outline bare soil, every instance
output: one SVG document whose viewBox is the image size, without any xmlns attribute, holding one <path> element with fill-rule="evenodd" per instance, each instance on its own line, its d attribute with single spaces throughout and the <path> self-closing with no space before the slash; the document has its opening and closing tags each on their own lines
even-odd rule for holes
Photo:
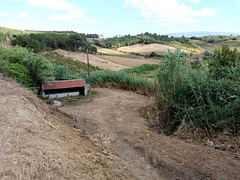
<svg viewBox="0 0 240 180">
<path fill-rule="evenodd" d="M 128 58 L 124 58 L 111 56 L 99 55 L 89 54 L 90 64 L 94 66 L 97 66 L 103 69 L 108 69 L 117 71 L 122 69 L 127 68 L 138 66 L 144 64 L 157 64 L 159 61 L 159 59 L 151 59 L 138 56 L 139 57 Z M 74 59 L 75 60 L 87 63 L 87 57 L 86 53 L 80 52 L 65 51 L 65 50 L 64 50 L 59 49 L 54 51 L 57 52 L 67 57 L 70 57 Z"/>
<path fill-rule="evenodd" d="M 76 105 L 67 105 L 60 108 L 60 110 L 70 115 L 76 119 L 74 126 L 80 129 L 84 129 L 91 139 L 103 139 L 102 147 L 104 150 L 104 142 L 114 148 L 116 152 L 125 163 L 124 167 L 130 171 L 134 175 L 136 179 L 142 179 L 146 180 L 153 179 L 240 179 L 240 155 L 231 153 L 226 151 L 217 150 L 211 146 L 192 142 L 186 142 L 175 137 L 168 137 L 157 133 L 149 129 L 147 121 L 140 115 L 139 111 L 154 102 L 151 98 L 130 92 L 113 89 L 94 89 L 99 92 L 97 96 L 93 98 L 92 103 L 86 100 Z"/>
<path fill-rule="evenodd" d="M 46 103 L 39 99 L 30 91 L 14 82 L 0 78 L 0 135 L 0 180 L 8 179 L 13 180 L 17 179 L 21 180 L 40 179 L 55 179 L 59 180 L 64 179 L 90 179 L 137 179 L 125 168 L 124 163 L 113 149 L 106 144 L 104 150 L 97 144 L 102 144 L 102 138 L 91 139 L 84 134 L 84 129 L 78 129 L 72 126 L 75 120 L 67 115 L 62 113 L 46 104 Z"/>
</svg>

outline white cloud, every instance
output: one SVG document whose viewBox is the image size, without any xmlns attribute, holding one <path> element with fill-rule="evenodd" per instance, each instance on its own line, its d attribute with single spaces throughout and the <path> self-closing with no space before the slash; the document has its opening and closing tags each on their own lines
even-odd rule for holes
<svg viewBox="0 0 240 180">
<path fill-rule="evenodd" d="M 4 12 L 2 13 L 0 13 L 0 16 L 3 17 L 7 17 L 8 15 L 8 13 Z"/>
<path fill-rule="evenodd" d="M 199 3 L 203 0 L 187 0 L 188 2 L 193 3 Z"/>
<path fill-rule="evenodd" d="M 34 15 L 35 18 L 39 18 L 41 16 L 37 13 L 35 14 Z"/>
<path fill-rule="evenodd" d="M 213 8 L 205 8 L 201 10 L 195 10 L 184 4 L 179 2 L 178 0 L 129 0 L 125 0 L 123 6 L 123 8 L 130 10 L 136 10 L 140 12 L 141 16 L 141 18 L 151 21 L 156 22 L 163 25 L 175 24 L 184 23 L 194 23 L 198 21 L 194 17 L 201 16 L 211 16 L 216 14 L 215 9 Z M 190 0 L 192 1 L 199 2 L 199 0 Z"/>
<path fill-rule="evenodd" d="M 74 3 L 71 3 L 67 0 L 18 0 L 26 3 L 32 5 L 45 8 L 59 10 L 65 10 L 63 13 L 59 14 L 53 14 L 48 17 L 49 20 L 56 21 L 69 21 L 75 24 L 86 23 L 92 24 L 96 24 L 96 21 L 88 18 L 85 15 L 87 11 L 85 9 L 81 8 L 76 9 L 73 4 Z M 35 18 L 39 18 L 40 16 L 39 14 L 35 14 L 34 16 Z"/>
<path fill-rule="evenodd" d="M 24 18 L 28 18 L 29 16 L 29 14 L 25 12 L 20 13 L 18 16 Z"/>
<path fill-rule="evenodd" d="M 88 18 L 84 16 L 87 11 L 85 9 L 81 8 L 78 9 L 70 9 L 68 12 L 68 14 L 53 14 L 48 17 L 49 20 L 55 21 L 59 20 L 57 21 L 69 21 L 74 23 L 75 24 L 81 24 L 79 23 L 83 22 L 91 24 L 96 24 L 96 21 Z"/>
<path fill-rule="evenodd" d="M 22 1 L 27 2 L 29 4 L 34 5 L 40 7 L 52 9 L 61 10 L 66 10 L 71 9 L 73 5 L 70 3 L 64 0 L 19 0 Z"/>
<path fill-rule="evenodd" d="M 89 19 L 83 19 L 83 22 L 91 24 L 96 24 L 97 22 L 95 20 Z"/>
</svg>

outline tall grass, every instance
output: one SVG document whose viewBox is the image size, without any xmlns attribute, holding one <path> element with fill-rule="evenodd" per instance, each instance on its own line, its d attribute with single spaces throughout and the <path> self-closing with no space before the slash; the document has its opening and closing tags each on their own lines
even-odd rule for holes
<svg viewBox="0 0 240 180">
<path fill-rule="evenodd" d="M 155 83 L 154 81 L 150 81 L 142 77 L 138 77 L 124 72 L 119 71 L 115 71 L 105 70 L 103 71 L 99 71 L 91 72 L 91 82 L 92 86 L 97 87 L 117 88 L 120 89 L 137 92 L 137 93 L 150 96 L 156 93 L 155 90 Z M 68 80 L 75 79 L 83 78 L 88 84 L 88 76 L 87 72 L 82 72 L 84 73 L 69 74 L 64 78 Z"/>
<path fill-rule="evenodd" d="M 107 71 L 97 71 L 92 73 L 91 74 L 91 82 L 93 86 L 104 87 L 110 87 L 117 88 L 125 90 L 132 91 L 142 94 L 147 95 L 153 95 L 155 92 L 155 83 L 146 79 L 139 77 L 133 76 L 123 72 Z M 83 74 L 79 75 L 81 76 L 88 82 L 87 74 Z"/>
<path fill-rule="evenodd" d="M 123 69 L 122 71 L 127 72 L 125 73 L 140 74 L 145 71 L 150 71 L 155 70 L 160 66 L 157 64 L 144 64 L 136 67 Z"/>
<path fill-rule="evenodd" d="M 206 132 L 227 130 L 235 134 L 239 133 L 240 127 L 240 86 L 239 82 L 240 72 L 238 68 L 228 67 L 223 68 L 228 72 L 228 77 L 221 78 L 217 78 L 205 68 L 195 69 L 187 62 L 183 53 L 179 49 L 174 53 L 170 52 L 160 64 L 160 68 L 158 70 L 158 106 L 161 113 L 161 117 L 159 117 L 159 124 L 166 133 L 171 134 L 179 128 L 186 124 L 189 127 L 196 127 L 205 130 Z"/>
</svg>

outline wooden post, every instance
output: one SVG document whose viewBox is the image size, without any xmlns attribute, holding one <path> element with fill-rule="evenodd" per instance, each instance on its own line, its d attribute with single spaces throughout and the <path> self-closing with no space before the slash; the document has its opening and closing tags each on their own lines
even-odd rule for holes
<svg viewBox="0 0 240 180">
<path fill-rule="evenodd" d="M 89 93 L 90 103 L 92 101 L 91 94 L 91 86 L 90 73 L 90 66 L 89 62 L 88 49 L 87 50 L 87 57 L 88 71 L 88 75 L 89 89 Z"/>
</svg>

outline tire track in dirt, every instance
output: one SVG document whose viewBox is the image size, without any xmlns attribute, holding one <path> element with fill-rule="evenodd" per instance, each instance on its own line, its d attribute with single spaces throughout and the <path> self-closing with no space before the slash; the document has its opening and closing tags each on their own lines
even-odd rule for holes
<svg viewBox="0 0 240 180">
<path fill-rule="evenodd" d="M 108 142 L 109 147 L 113 147 L 119 156 L 124 160 L 126 169 L 130 170 L 137 179 L 149 180 L 150 179 L 222 179 L 240 179 L 240 157 L 227 152 L 222 152 L 200 144 L 193 144 L 184 142 L 179 139 L 158 134 L 152 131 L 148 128 L 146 120 L 139 115 L 139 110 L 154 102 L 151 98 L 122 90 L 104 89 L 96 89 L 99 93 L 94 97 L 92 102 L 85 102 L 77 105 L 65 106 L 61 107 L 60 110 L 76 118 L 75 126 L 86 131 L 90 138 L 100 139 L 103 150 L 106 143 Z"/>
</svg>

